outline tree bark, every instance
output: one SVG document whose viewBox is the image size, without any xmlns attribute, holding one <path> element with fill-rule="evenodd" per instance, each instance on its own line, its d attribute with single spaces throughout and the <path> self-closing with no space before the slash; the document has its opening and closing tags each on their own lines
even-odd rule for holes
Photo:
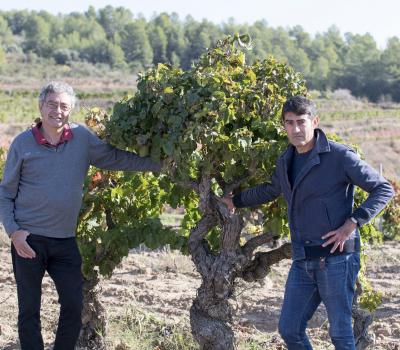
<svg viewBox="0 0 400 350">
<path fill-rule="evenodd" d="M 107 332 L 107 324 L 106 311 L 99 299 L 99 295 L 101 291 L 99 284 L 99 279 L 97 275 L 91 279 L 84 279 L 83 288 L 83 299 L 82 322 L 82 330 L 78 342 L 78 346 L 83 349 L 87 349 L 106 350 L 105 336 Z"/>
<path fill-rule="evenodd" d="M 211 182 L 209 177 L 204 176 L 200 182 L 198 188 L 200 199 L 199 206 L 202 216 L 196 227 L 192 229 L 189 239 L 189 248 L 193 262 L 202 278 L 202 284 L 198 290 L 197 295 L 190 310 L 190 319 L 193 335 L 202 350 L 231 350 L 235 348 L 234 333 L 231 328 L 233 313 L 230 303 L 230 299 L 235 292 L 235 281 L 238 277 L 245 278 L 252 273 L 253 280 L 264 278 L 268 272 L 271 265 L 285 258 L 290 257 L 290 245 L 286 244 L 275 250 L 263 253 L 257 253 L 254 258 L 253 252 L 256 248 L 272 239 L 272 235 L 255 238 L 242 248 L 239 243 L 240 237 L 243 226 L 243 220 L 240 214 L 231 214 L 225 205 L 220 203 L 211 192 Z M 205 238 L 209 231 L 217 226 L 221 229 L 220 250 L 218 254 L 212 252 Z"/>
</svg>

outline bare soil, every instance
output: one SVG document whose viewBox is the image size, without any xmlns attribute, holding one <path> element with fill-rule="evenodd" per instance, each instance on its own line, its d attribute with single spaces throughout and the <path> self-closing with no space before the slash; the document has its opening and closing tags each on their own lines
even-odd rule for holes
<svg viewBox="0 0 400 350">
<path fill-rule="evenodd" d="M 167 324 L 189 327 L 189 309 L 200 282 L 199 276 L 189 258 L 177 252 L 165 250 L 159 252 L 131 251 L 129 255 L 115 271 L 112 277 L 101 281 L 101 299 L 106 307 L 109 319 L 117 318 L 125 314 L 128 309 L 141 310 L 162 320 Z M 285 281 L 290 262 L 286 260 L 273 267 L 271 272 L 263 282 L 249 284 L 239 281 L 233 301 L 236 311 L 235 321 L 233 326 L 238 339 L 249 338 L 256 338 L 261 335 L 267 335 L 268 342 L 265 349 L 285 349 L 277 331 L 277 326 Z M 383 302 L 376 311 L 375 320 L 371 328 L 375 341 L 371 349 L 380 350 L 384 349 L 391 350 L 400 349 L 400 282 L 398 278 L 400 271 L 400 242 L 388 242 L 368 250 L 368 276 L 374 287 L 383 293 Z M 18 341 L 16 324 L 17 308 L 16 289 L 12 269 L 8 244 L 3 235 L 3 242 L 0 251 L 1 268 L 0 273 L 0 348 L 6 350 L 18 349 Z M 46 275 L 43 284 L 42 311 L 42 327 L 46 346 L 51 347 L 58 318 L 58 309 L 57 296 L 51 279 Z M 316 349 L 333 349 L 329 342 L 327 318 L 324 307 L 320 306 L 309 325 L 309 334 Z M 109 343 L 115 346 L 120 341 L 109 334 Z"/>
</svg>

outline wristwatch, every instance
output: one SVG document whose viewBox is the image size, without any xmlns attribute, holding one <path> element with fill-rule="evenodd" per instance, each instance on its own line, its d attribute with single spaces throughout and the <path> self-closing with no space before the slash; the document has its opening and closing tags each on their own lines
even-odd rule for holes
<svg viewBox="0 0 400 350">
<path fill-rule="evenodd" d="M 355 219 L 352 215 L 349 219 L 358 226 L 358 222 L 357 219 Z"/>
</svg>

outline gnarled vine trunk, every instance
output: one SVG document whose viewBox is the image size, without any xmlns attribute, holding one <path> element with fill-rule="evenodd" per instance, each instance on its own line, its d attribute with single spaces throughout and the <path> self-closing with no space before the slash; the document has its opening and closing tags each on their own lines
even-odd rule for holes
<svg viewBox="0 0 400 350">
<path fill-rule="evenodd" d="M 107 331 L 107 324 L 106 311 L 99 299 L 99 295 L 101 291 L 97 274 L 96 276 L 91 279 L 84 279 L 83 290 L 82 329 L 78 342 L 78 346 L 83 349 L 88 349 L 105 350 L 106 348 L 105 336 Z"/>
<path fill-rule="evenodd" d="M 233 295 L 235 288 L 234 282 L 239 276 L 247 281 L 252 281 L 263 278 L 268 274 L 270 266 L 285 258 L 291 258 L 290 244 L 285 244 L 274 250 L 253 255 L 254 250 L 259 246 L 273 239 L 272 235 L 259 235 L 249 240 L 244 246 L 240 247 L 239 240 L 243 225 L 243 221 L 240 215 L 229 213 L 225 205 L 220 203 L 211 191 L 211 179 L 204 175 L 197 189 L 200 197 L 200 209 L 202 217 L 195 228 L 191 232 L 189 240 L 189 248 L 193 262 L 202 278 L 202 284 L 198 290 L 197 295 L 190 310 L 190 318 L 193 336 L 198 342 L 202 350 L 229 350 L 234 349 L 234 334 L 230 326 L 232 319 L 232 310 L 229 299 Z M 212 253 L 205 239 L 206 234 L 217 225 L 222 229 L 219 255 Z"/>
</svg>

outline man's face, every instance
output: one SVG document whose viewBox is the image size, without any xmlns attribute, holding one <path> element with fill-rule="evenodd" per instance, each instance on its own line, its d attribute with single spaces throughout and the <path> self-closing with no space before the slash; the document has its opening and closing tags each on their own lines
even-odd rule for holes
<svg viewBox="0 0 400 350">
<path fill-rule="evenodd" d="M 308 114 L 297 115 L 292 112 L 287 112 L 284 116 L 284 127 L 287 132 L 288 138 L 290 142 L 300 153 L 305 152 L 309 150 L 313 147 L 314 141 L 314 129 L 318 126 L 319 118 L 320 117 L 316 116 L 312 119 Z"/>
<path fill-rule="evenodd" d="M 55 129 L 59 129 L 63 127 L 68 121 L 72 106 L 71 101 L 71 97 L 66 93 L 50 93 L 39 107 L 41 112 L 42 120 L 43 125 L 49 128 Z"/>
</svg>

